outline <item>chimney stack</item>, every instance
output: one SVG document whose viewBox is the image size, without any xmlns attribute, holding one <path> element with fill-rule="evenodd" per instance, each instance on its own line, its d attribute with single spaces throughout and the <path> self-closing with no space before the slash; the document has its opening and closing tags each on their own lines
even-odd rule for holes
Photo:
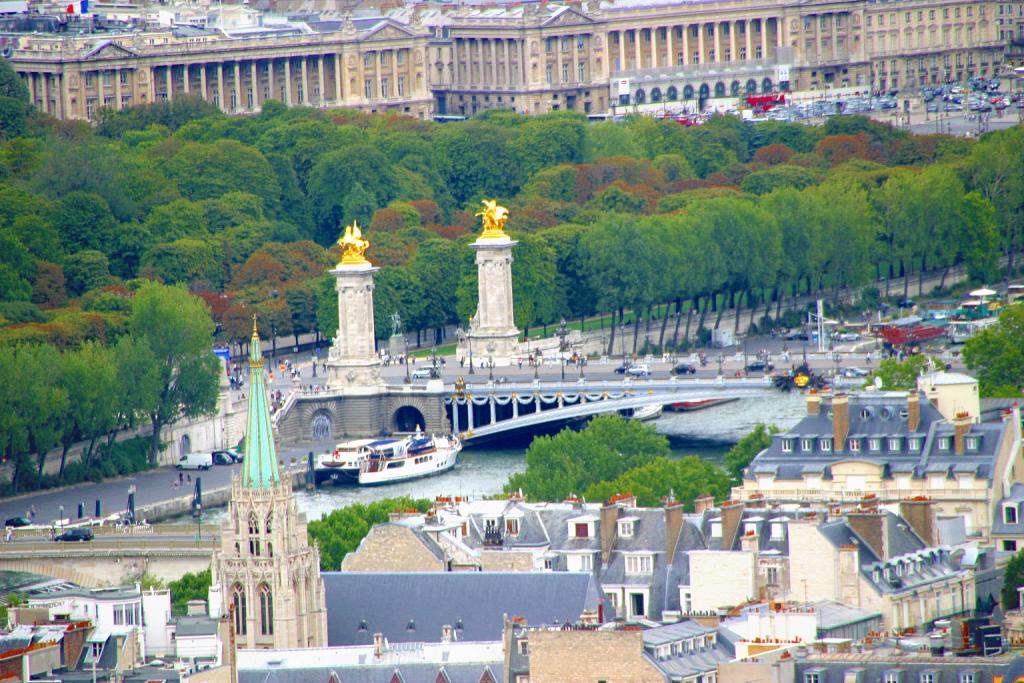
<svg viewBox="0 0 1024 683">
<path fill-rule="evenodd" d="M 850 422 L 849 409 L 849 396 L 845 393 L 836 393 L 833 397 L 831 402 L 833 417 L 833 433 L 834 439 L 833 448 L 834 452 L 841 452 L 846 450 L 846 442 L 849 431 Z"/>
<path fill-rule="evenodd" d="M 381 657 L 384 651 L 385 645 L 384 637 L 382 633 L 374 633 L 373 637 L 374 655 L 377 658 Z"/>
<path fill-rule="evenodd" d="M 722 529 L 722 549 L 727 550 L 731 550 L 735 545 L 738 538 L 742 525 L 742 519 L 745 506 L 742 502 L 736 501 L 731 501 L 724 504 L 721 509 Z"/>
<path fill-rule="evenodd" d="M 714 497 L 708 493 L 702 493 L 694 499 L 695 511 L 698 515 L 706 511 L 714 508 L 715 504 Z"/>
<path fill-rule="evenodd" d="M 884 561 L 890 559 L 886 541 L 885 524 L 885 513 L 879 512 L 851 512 L 846 515 L 847 524 L 856 533 L 878 558 Z"/>
<path fill-rule="evenodd" d="M 807 416 L 817 416 L 820 412 L 821 398 L 817 391 L 812 388 L 807 395 Z"/>
<path fill-rule="evenodd" d="M 939 546 L 938 531 L 934 506 L 928 498 L 921 496 L 908 500 L 901 501 L 899 505 L 899 514 L 928 546 Z"/>
<path fill-rule="evenodd" d="M 666 539 L 667 563 L 672 565 L 683 523 L 683 505 L 675 500 L 667 500 L 664 507 L 664 512 Z"/>
<path fill-rule="evenodd" d="M 602 506 L 600 510 L 600 533 L 602 565 L 606 566 L 610 558 L 610 554 L 615 544 L 617 537 L 617 524 L 619 513 L 619 506 L 613 503 L 607 503 Z"/>
<path fill-rule="evenodd" d="M 963 411 L 957 413 L 953 421 L 954 433 L 954 451 L 956 455 L 963 455 L 965 452 L 965 438 L 970 429 L 971 419 L 969 413 Z"/>
<path fill-rule="evenodd" d="M 919 395 L 916 389 L 908 393 L 907 400 L 908 420 L 907 418 L 908 432 L 916 432 L 920 425 L 920 410 Z"/>
<path fill-rule="evenodd" d="M 454 631 L 451 625 L 447 624 L 442 626 L 442 643 L 449 643 L 455 641 L 454 635 Z"/>
</svg>

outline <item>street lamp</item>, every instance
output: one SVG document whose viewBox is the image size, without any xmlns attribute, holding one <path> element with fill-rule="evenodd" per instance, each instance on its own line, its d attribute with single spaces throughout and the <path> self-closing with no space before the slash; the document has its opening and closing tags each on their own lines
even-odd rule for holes
<svg viewBox="0 0 1024 683">
<path fill-rule="evenodd" d="M 468 374 L 475 374 L 473 357 L 472 344 L 472 321 L 470 318 L 470 323 L 467 329 L 467 334 L 469 357 L 469 370 Z"/>
<path fill-rule="evenodd" d="M 64 506 L 60 504 L 59 509 L 59 522 L 61 533 L 63 533 L 64 508 Z"/>
<path fill-rule="evenodd" d="M 625 329 L 625 322 L 620 320 L 620 342 L 622 350 L 623 358 L 623 364 L 625 365 L 627 361 L 626 356 Z"/>
<path fill-rule="evenodd" d="M 195 505 L 195 514 L 197 522 L 197 536 L 196 538 L 197 544 L 201 542 L 201 523 L 202 505 L 198 501 Z"/>
<path fill-rule="evenodd" d="M 494 365 L 493 356 L 489 356 L 488 360 L 489 374 L 489 381 L 493 383 L 494 379 L 493 372 Z"/>
<path fill-rule="evenodd" d="M 567 350 L 566 339 L 569 333 L 566 323 L 566 319 L 562 318 L 556 335 L 559 337 L 559 358 L 561 369 L 561 378 L 564 383 L 565 377 L 565 361 L 564 354 Z"/>
<path fill-rule="evenodd" d="M 411 384 L 410 369 L 410 361 L 408 353 L 408 339 L 403 334 L 404 357 L 405 371 L 405 375 L 404 384 Z"/>
</svg>

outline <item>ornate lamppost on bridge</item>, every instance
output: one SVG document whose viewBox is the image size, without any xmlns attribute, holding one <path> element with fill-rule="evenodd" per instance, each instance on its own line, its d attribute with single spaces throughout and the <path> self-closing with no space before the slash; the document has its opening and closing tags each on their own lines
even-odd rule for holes
<svg viewBox="0 0 1024 683">
<path fill-rule="evenodd" d="M 564 354 L 567 349 L 567 345 L 566 340 L 569 333 L 566 321 L 563 317 L 560 322 L 560 325 L 556 333 L 559 338 L 559 360 L 561 368 L 561 378 L 564 383 L 565 377 L 565 361 Z"/>
<path fill-rule="evenodd" d="M 489 356 L 488 360 L 489 376 L 489 383 L 493 383 L 494 379 L 493 372 L 494 363 L 493 356 Z"/>
<path fill-rule="evenodd" d="M 720 351 L 717 358 L 718 370 L 718 376 L 721 377 L 723 376 L 723 355 Z"/>
<path fill-rule="evenodd" d="M 475 374 L 474 365 L 472 345 L 472 319 L 470 318 L 466 333 L 468 344 L 469 366 L 468 374 Z"/>
</svg>

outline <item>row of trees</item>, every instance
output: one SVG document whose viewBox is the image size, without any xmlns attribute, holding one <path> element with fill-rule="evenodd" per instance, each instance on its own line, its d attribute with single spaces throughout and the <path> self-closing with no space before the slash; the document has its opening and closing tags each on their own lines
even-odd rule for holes
<svg viewBox="0 0 1024 683">
<path fill-rule="evenodd" d="M 218 361 L 211 351 L 213 323 L 203 301 L 180 288 L 147 281 L 126 299 L 129 312 L 123 322 L 124 333 L 107 345 L 95 340 L 64 351 L 43 343 L 0 347 L 0 453 L 13 464 L 11 492 L 32 488 L 48 481 L 43 479 L 48 453 L 60 448 L 60 465 L 52 483 L 66 483 L 67 451 L 77 442 L 87 442 L 75 477 L 98 471 L 100 454 L 112 454 L 118 432 L 148 421 L 152 431 L 143 461 L 156 462 L 163 428 L 183 417 L 193 417 L 215 409 L 219 377 Z"/>
<path fill-rule="evenodd" d="M 9 108 L 2 115 L 19 119 L 0 133 L 0 341 L 76 346 L 86 339 L 120 333 L 105 316 L 122 303 L 108 291 L 141 276 L 186 285 L 204 298 L 229 339 L 244 340 L 244 320 L 257 311 L 280 333 L 333 332 L 333 282 L 322 274 L 339 257 L 330 248 L 344 224 L 356 219 L 369 227 L 372 260 L 380 266 L 377 316 L 384 321 L 395 309 L 418 332 L 465 320 L 475 307 L 475 271 L 468 243 L 480 197 L 498 197 L 512 209 L 509 227 L 520 241 L 514 266 L 518 324 L 523 328 L 599 312 L 667 303 L 705 315 L 733 306 L 761 315 L 795 293 L 861 284 L 869 279 L 966 263 L 975 277 L 992 277 L 1000 249 L 1012 256 L 1021 246 L 1020 190 L 1024 185 L 1024 133 L 1015 128 L 977 141 L 911 134 L 855 117 L 835 117 L 822 127 L 777 123 L 753 125 L 725 116 L 691 128 L 643 117 L 595 125 L 568 111 L 533 118 L 495 111 L 466 122 L 442 125 L 400 117 L 317 111 L 268 103 L 259 117 L 231 118 L 198 100 L 177 97 L 174 102 L 104 114 L 98 129 Z M 16 97 L 20 81 L 0 78 L 0 96 Z M 658 335 L 665 344 L 678 337 L 674 330 Z"/>
</svg>

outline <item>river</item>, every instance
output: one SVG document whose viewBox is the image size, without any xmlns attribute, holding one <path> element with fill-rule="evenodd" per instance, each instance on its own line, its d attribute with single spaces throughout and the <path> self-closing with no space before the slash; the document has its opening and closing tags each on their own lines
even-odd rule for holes
<svg viewBox="0 0 1024 683">
<path fill-rule="evenodd" d="M 298 490 L 295 495 L 298 508 L 310 519 L 317 519 L 334 509 L 355 503 L 368 503 L 379 499 L 406 495 L 416 498 L 432 498 L 443 495 L 480 497 L 499 493 L 510 476 L 525 469 L 524 448 L 502 448 L 491 445 L 466 449 L 460 454 L 458 467 L 442 475 L 379 487 L 327 486 L 313 492 Z M 702 411 L 680 413 L 666 412 L 654 423 L 656 430 L 670 438 L 673 454 L 678 457 L 694 454 L 719 463 L 727 449 L 762 421 L 784 429 L 793 425 L 806 413 L 804 397 L 794 393 L 739 400 Z M 227 510 L 222 508 L 203 513 L 203 523 L 219 523 Z M 183 517 L 169 522 L 194 523 L 192 517 Z"/>
</svg>

